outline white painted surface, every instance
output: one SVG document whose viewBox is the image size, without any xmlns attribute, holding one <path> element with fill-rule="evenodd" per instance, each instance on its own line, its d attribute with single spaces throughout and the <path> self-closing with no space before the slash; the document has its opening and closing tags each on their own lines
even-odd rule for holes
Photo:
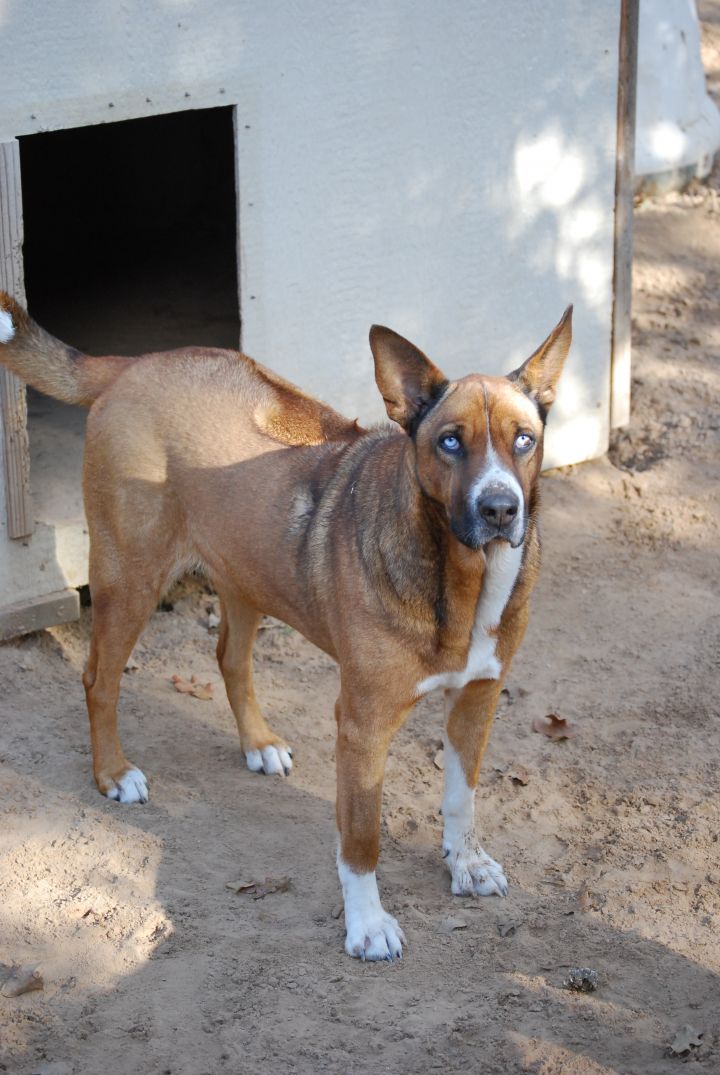
<svg viewBox="0 0 720 1075">
<path fill-rule="evenodd" d="M 694 0 L 641 0 L 639 14 L 637 110 L 635 169 L 638 176 L 655 175 L 694 166 L 697 176 L 709 174 L 714 154 L 720 149 L 720 112 L 707 94 L 700 48 L 700 30 Z"/>
<path fill-rule="evenodd" d="M 309 4 L 228 0 L 97 3 L 0 0 L 0 138 L 196 107 L 237 104 L 239 206 L 244 346 L 248 351 L 348 413 L 369 420 L 383 416 L 374 383 L 366 331 L 372 322 L 386 323 L 422 346 L 453 377 L 472 370 L 503 373 L 518 365 L 542 339 L 570 300 L 575 303 L 575 340 L 551 420 L 546 462 L 565 463 L 602 453 L 607 443 L 619 4 L 533 0 L 517 6 L 486 2 L 442 5 L 425 0 L 371 0 L 360 6 L 316 0 Z"/>
<path fill-rule="evenodd" d="M 31 538 L 11 541 L 8 537 L 4 511 L 0 518 L 0 608 L 83 585 L 87 582 L 88 538 L 84 523 L 75 523 L 53 527 L 39 521 Z M 5 501 L 4 482 L 0 482 L 0 512 L 4 507 Z M 2 463 L 2 447 L 0 443 L 0 463 Z"/>
<path fill-rule="evenodd" d="M 11 315 L 8 311 L 0 310 L 0 344 L 4 344 L 10 341 L 13 337 L 15 333 L 15 330 Z"/>
</svg>

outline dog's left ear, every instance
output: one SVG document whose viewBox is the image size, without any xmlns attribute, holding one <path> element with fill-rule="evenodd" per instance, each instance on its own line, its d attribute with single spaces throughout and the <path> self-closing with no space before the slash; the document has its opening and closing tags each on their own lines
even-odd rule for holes
<svg viewBox="0 0 720 1075">
<path fill-rule="evenodd" d="M 543 410 L 547 410 L 555 400 L 556 387 L 572 341 L 572 316 L 573 308 L 571 304 L 565 311 L 560 321 L 547 338 L 522 366 L 508 375 L 507 379 L 517 384 L 538 403 Z"/>
<path fill-rule="evenodd" d="M 423 410 L 443 392 L 448 382 L 444 374 L 416 347 L 402 336 L 383 326 L 373 325 L 369 337 L 371 350 L 374 358 L 376 382 L 384 401 L 389 418 L 401 425 L 405 430 L 411 432 L 414 424 L 422 414 Z"/>
</svg>

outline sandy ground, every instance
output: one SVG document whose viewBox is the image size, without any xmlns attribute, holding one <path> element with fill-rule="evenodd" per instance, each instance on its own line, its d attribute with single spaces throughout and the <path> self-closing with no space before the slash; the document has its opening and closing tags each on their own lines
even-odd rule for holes
<svg viewBox="0 0 720 1075">
<path fill-rule="evenodd" d="M 268 623 L 257 647 L 257 683 L 272 723 L 295 746 L 296 766 L 290 781 L 260 777 L 246 771 L 216 666 L 208 616 L 216 601 L 201 585 L 183 585 L 153 618 L 125 678 L 121 714 L 127 752 L 151 777 L 152 800 L 146 807 L 121 807 L 100 798 L 93 787 L 81 677 L 90 620 L 0 646 L 0 962 L 40 963 L 46 988 L 14 999 L 0 996 L 0 1069 L 22 1075 L 253 1073 L 263 1071 L 314 1073 L 520 1072 L 649 1075 L 676 1072 L 684 1059 L 667 1055 L 668 1045 L 684 1023 L 703 1034 L 687 1059 L 700 1071 L 720 1072 L 720 858 L 718 530 L 720 207 L 717 176 L 706 190 L 643 204 L 636 213 L 633 418 L 605 460 L 549 475 L 543 480 L 545 564 L 530 629 L 499 711 L 478 798 L 479 826 L 486 848 L 505 865 L 511 887 L 508 899 L 454 899 L 440 859 L 440 702 L 423 703 L 396 741 L 387 773 L 380 880 L 387 908 L 400 918 L 410 940 L 403 963 L 363 966 L 345 957 L 334 862 L 333 704 L 339 681 L 334 664 L 289 629 Z M 531 732 L 531 720 L 550 711 L 577 722 L 577 737 L 557 744 Z M 291 888 L 257 901 L 229 890 L 228 882 L 288 875 Z M 172 673 L 215 682 L 215 701 L 200 701 L 172 690 Z M 575 965 L 597 970 L 600 988 L 585 996 L 562 986 Z M 718 60 L 717 35 L 705 43 Z"/>
</svg>

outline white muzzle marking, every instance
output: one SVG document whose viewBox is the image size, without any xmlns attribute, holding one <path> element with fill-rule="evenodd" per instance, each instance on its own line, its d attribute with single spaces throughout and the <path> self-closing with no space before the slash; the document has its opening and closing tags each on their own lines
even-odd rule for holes
<svg viewBox="0 0 720 1075">
<path fill-rule="evenodd" d="M 523 540 L 526 522 L 525 502 L 522 488 L 514 473 L 502 465 L 491 443 L 488 443 L 486 467 L 472 484 L 468 496 L 469 505 L 475 505 L 490 487 L 504 487 L 517 496 L 519 504 L 519 510 L 514 522 L 509 538 L 511 545 L 518 546 Z"/>
</svg>

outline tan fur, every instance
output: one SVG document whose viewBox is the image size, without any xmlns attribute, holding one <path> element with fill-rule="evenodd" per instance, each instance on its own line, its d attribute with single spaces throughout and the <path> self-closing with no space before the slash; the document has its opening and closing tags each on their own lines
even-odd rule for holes
<svg viewBox="0 0 720 1075">
<path fill-rule="evenodd" d="M 373 870 L 378 856 L 382 782 L 388 745 L 417 699 L 417 685 L 429 676 L 464 668 L 486 565 L 484 549 L 459 541 L 468 494 L 487 457 L 488 443 L 517 478 L 527 504 L 528 522 L 522 570 L 497 630 L 497 652 L 504 676 L 527 624 L 527 604 L 540 564 L 536 524 L 537 482 L 542 456 L 543 422 L 531 398 L 548 407 L 570 340 L 569 313 L 535 355 L 509 379 L 471 375 L 451 384 L 412 344 L 386 329 L 374 327 L 371 338 L 377 381 L 390 415 L 404 427 L 366 431 L 237 352 L 192 348 L 130 360 L 82 356 L 41 331 L 8 296 L 0 296 L 0 307 L 12 313 L 17 336 L 0 350 L 0 359 L 34 386 L 68 401 L 90 403 L 83 487 L 91 542 L 92 642 L 84 680 L 91 725 L 94 771 L 99 790 L 109 792 L 130 767 L 118 738 L 116 711 L 122 669 L 169 576 L 185 563 L 201 562 L 219 592 L 223 614 L 217 656 L 245 751 L 280 743 L 262 716 L 253 689 L 251 651 L 261 612 L 283 619 L 340 662 L 342 686 L 337 704 L 337 815 L 343 861 L 357 872 Z M 448 735 L 460 756 L 469 785 L 475 786 L 502 679 L 471 682 L 460 693 L 449 715 Z M 439 449 L 437 440 L 449 430 L 463 437 L 464 456 L 453 461 Z M 536 449 L 521 459 L 513 452 L 514 439 L 524 429 L 537 436 Z"/>
</svg>

